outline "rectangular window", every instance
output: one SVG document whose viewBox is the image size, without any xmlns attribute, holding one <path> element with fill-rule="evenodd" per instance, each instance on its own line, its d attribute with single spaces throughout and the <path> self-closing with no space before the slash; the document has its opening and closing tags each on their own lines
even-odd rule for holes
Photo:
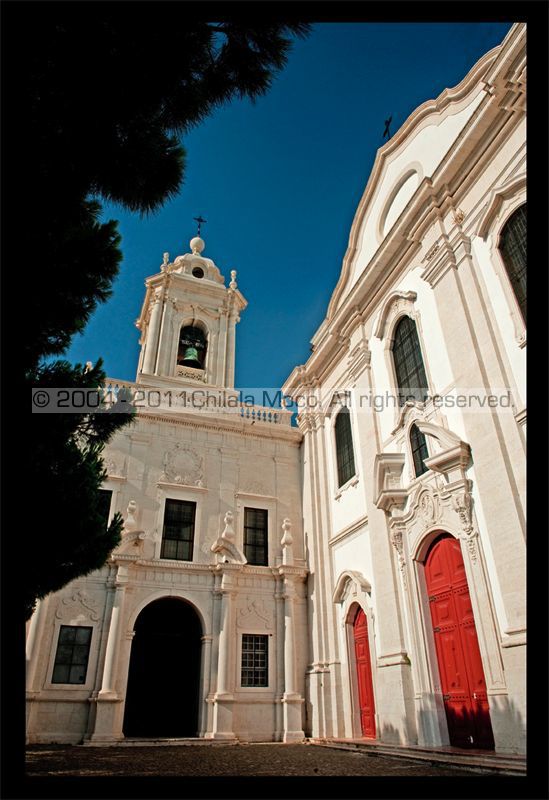
<svg viewBox="0 0 549 800">
<path fill-rule="evenodd" d="M 268 687 L 268 635 L 257 635 L 243 634 L 242 639 L 241 687 Z"/>
<path fill-rule="evenodd" d="M 100 489 L 99 492 L 99 498 L 98 511 L 104 520 L 105 529 L 108 527 L 108 523 L 110 511 L 112 495 L 112 490 Z"/>
<path fill-rule="evenodd" d="M 51 683 L 78 684 L 84 684 L 86 680 L 86 675 L 91 641 L 92 627 L 61 625 L 59 633 L 58 643 Z"/>
<path fill-rule="evenodd" d="M 268 565 L 268 550 L 267 546 L 268 542 L 268 510 L 249 508 L 244 508 L 244 553 L 249 564 L 256 565 Z"/>
<path fill-rule="evenodd" d="M 192 561 L 193 555 L 196 502 L 167 499 L 165 507 L 163 532 L 161 552 L 161 558 L 188 561 Z"/>
</svg>

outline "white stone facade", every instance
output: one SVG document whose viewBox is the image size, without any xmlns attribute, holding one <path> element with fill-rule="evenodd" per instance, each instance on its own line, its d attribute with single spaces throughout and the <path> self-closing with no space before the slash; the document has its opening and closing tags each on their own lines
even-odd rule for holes
<svg viewBox="0 0 549 800">
<path fill-rule="evenodd" d="M 180 597 L 197 610 L 202 632 L 197 736 L 285 742 L 305 737 L 360 737 L 363 733 L 352 625 L 358 607 L 366 614 L 376 736 L 383 741 L 436 746 L 450 742 L 424 569 L 430 546 L 443 532 L 459 540 L 484 675 L 495 748 L 497 752 L 525 752 L 525 520 L 526 334 L 524 320 L 499 250 L 500 234 L 510 215 L 526 202 L 525 25 L 516 24 L 500 46 L 483 56 L 459 85 L 418 108 L 379 152 L 354 220 L 340 278 L 306 364 L 293 370 L 282 391 L 303 403 L 295 429 L 286 410 L 236 408 L 233 413 L 149 408 L 139 413 L 136 424 L 115 436 L 106 453 L 112 514 L 119 510 L 127 520 L 123 542 L 104 568 L 42 601 L 28 627 L 28 737 L 30 741 L 102 742 L 121 739 L 133 631 L 139 613 L 157 597 Z M 189 254 L 164 263 L 161 272 L 149 279 L 141 318 L 142 348 L 135 388 L 226 389 L 233 398 L 236 323 L 246 304 L 233 275 L 228 289 L 215 264 L 202 256 L 203 241 L 194 239 Z M 396 394 L 397 382 L 392 349 L 397 325 L 405 315 L 414 321 L 425 368 L 427 401 L 361 407 L 359 398 Z M 59 626 L 93 627 L 86 680 L 84 685 L 51 684 Z M 196 502 L 193 561 L 174 561 L 160 558 L 165 499 Z M 240 679 L 242 634 L 268 635 L 268 686 L 243 688 Z M 354 474 L 339 487 L 334 427 L 341 404 L 331 401 L 337 391 L 349 392 Z M 251 566 L 244 557 L 244 507 L 267 510 L 269 552 L 266 566 Z M 186 325 L 201 328 L 208 344 L 201 368 L 177 365 L 178 332 Z M 412 424 L 424 435 L 428 452 L 424 473 L 416 477 L 410 442 Z M 499 394 L 509 402 L 482 408 L 447 401 L 463 393 Z"/>
</svg>

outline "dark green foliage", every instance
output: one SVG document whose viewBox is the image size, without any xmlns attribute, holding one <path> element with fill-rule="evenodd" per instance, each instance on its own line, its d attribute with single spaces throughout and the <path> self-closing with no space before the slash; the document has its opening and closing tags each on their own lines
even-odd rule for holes
<svg viewBox="0 0 549 800">
<path fill-rule="evenodd" d="M 36 599 L 60 588 L 79 575 L 84 575 L 102 566 L 111 551 L 120 541 L 122 518 L 117 513 L 107 529 L 99 509 L 99 491 L 105 476 L 101 455 L 105 443 L 120 426 L 131 422 L 133 411 L 127 414 L 106 412 L 93 414 L 31 414 L 28 434 L 32 447 L 28 464 L 32 489 L 32 512 L 23 516 L 25 536 L 30 538 L 32 545 L 26 565 L 25 588 L 25 608 L 28 619 Z M 103 384 L 106 378 L 100 362 L 87 373 L 81 365 L 72 365 L 65 361 L 57 361 L 39 369 L 27 386 L 28 395 L 34 384 L 44 388 L 71 387 L 92 389 Z"/>
<path fill-rule="evenodd" d="M 12 41 L 21 44 L 7 64 L 18 82 L 15 116 L 18 134 L 17 190 L 24 193 L 25 297 L 25 322 L 17 331 L 24 353 L 17 365 L 26 386 L 87 386 L 104 378 L 99 363 L 91 373 L 61 361 L 45 368 L 43 358 L 62 355 L 75 333 L 81 332 L 98 304 L 107 300 L 122 257 L 116 221 L 100 222 L 101 197 L 143 214 L 152 211 L 177 194 L 184 176 L 185 151 L 178 138 L 223 103 L 243 96 L 253 100 L 267 91 L 277 71 L 285 65 L 293 35 L 304 36 L 310 26 L 302 23 L 259 22 L 241 23 L 231 18 L 214 23 L 200 18 L 200 9 L 193 3 L 75 3 L 8 3 L 2 19 Z M 27 613 L 31 612 L 35 599 L 102 565 L 120 537 L 121 521 L 118 517 L 106 532 L 96 511 L 103 474 L 101 450 L 115 431 L 127 422 L 126 415 L 34 415 L 28 425 L 31 480 L 38 496 L 38 521 L 27 533 L 31 539 L 27 584 Z"/>
</svg>

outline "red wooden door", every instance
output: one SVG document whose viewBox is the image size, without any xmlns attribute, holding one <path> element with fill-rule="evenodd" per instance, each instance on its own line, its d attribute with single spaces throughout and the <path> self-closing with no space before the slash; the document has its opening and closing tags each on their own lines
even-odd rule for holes
<svg viewBox="0 0 549 800">
<path fill-rule="evenodd" d="M 375 738 L 376 734 L 375 725 L 375 709 L 370 655 L 368 635 L 367 620 L 363 610 L 359 609 L 353 624 L 359 703 L 362 735 L 367 738 Z"/>
<path fill-rule="evenodd" d="M 495 749 L 489 711 L 483 668 L 460 544 L 457 539 L 447 536 L 436 542 L 430 551 L 425 564 L 425 571 L 438 664 L 451 745 L 484 749 Z"/>
</svg>

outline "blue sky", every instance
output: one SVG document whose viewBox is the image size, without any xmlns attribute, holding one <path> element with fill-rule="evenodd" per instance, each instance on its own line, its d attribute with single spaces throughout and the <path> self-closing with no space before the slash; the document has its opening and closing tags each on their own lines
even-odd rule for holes
<svg viewBox="0 0 549 800">
<path fill-rule="evenodd" d="M 180 194 L 155 214 L 144 217 L 104 203 L 105 218 L 119 219 L 124 259 L 110 300 L 97 309 L 83 334 L 76 337 L 66 355 L 72 363 L 102 358 L 109 377 L 134 381 L 139 351 L 139 333 L 134 325 L 143 301 L 145 278 L 159 271 L 163 252 L 168 251 L 171 259 L 190 250 L 187 243 L 197 230 L 192 218 L 200 214 L 208 220 L 201 233 L 207 245 L 204 254 L 214 260 L 229 284 L 231 268 L 238 270 L 238 285 L 249 303 L 237 328 L 236 387 L 279 387 L 294 367 L 308 360 L 310 339 L 324 318 L 330 297 L 338 279 L 352 221 L 382 140 L 384 118 L 393 113 L 392 134 L 418 105 L 438 95 L 444 88 L 455 86 L 484 53 L 501 42 L 512 25 L 507 23 L 316 23 L 308 39 L 297 41 L 285 69 L 277 77 L 269 93 L 255 102 L 235 101 L 219 110 L 183 139 L 187 154 L 187 170 Z"/>
</svg>

